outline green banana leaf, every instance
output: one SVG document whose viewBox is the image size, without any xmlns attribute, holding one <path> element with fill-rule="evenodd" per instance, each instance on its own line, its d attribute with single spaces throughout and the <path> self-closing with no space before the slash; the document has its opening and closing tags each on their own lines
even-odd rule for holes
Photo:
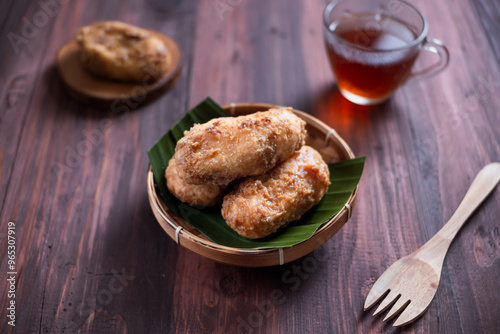
<svg viewBox="0 0 500 334">
<path fill-rule="evenodd" d="M 330 172 L 330 185 L 328 191 L 320 203 L 307 212 L 302 218 L 273 234 L 263 239 L 253 240 L 242 237 L 228 226 L 222 216 L 220 207 L 199 209 L 183 203 L 170 193 L 167 187 L 164 173 L 169 161 L 174 156 L 176 142 L 183 137 L 185 131 L 190 129 L 194 123 L 204 123 L 214 118 L 231 116 L 212 100 L 208 98 L 188 112 L 178 123 L 177 123 L 149 150 L 148 154 L 158 191 L 170 210 L 176 215 L 180 217 L 215 243 L 236 248 L 251 248 L 260 249 L 280 247 L 290 247 L 306 240 L 312 236 L 318 228 L 341 210 L 358 184 L 362 174 L 365 158 L 357 158 L 328 165 Z"/>
</svg>

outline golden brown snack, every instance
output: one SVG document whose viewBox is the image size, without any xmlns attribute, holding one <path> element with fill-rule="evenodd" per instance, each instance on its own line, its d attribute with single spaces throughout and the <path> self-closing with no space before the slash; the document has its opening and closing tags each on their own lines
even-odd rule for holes
<svg viewBox="0 0 500 334">
<path fill-rule="evenodd" d="M 224 193 L 225 187 L 213 185 L 193 185 L 187 184 L 178 177 L 175 160 L 172 158 L 169 162 L 169 164 L 165 172 L 165 176 L 167 180 L 167 186 L 171 193 L 180 200 L 194 206 L 214 206 L 220 202 Z"/>
<path fill-rule="evenodd" d="M 236 117 L 226 117 L 214 119 L 206 123 L 193 126 L 178 142 L 176 147 L 175 158 L 177 162 L 179 176 L 186 182 L 190 184 L 226 184 L 238 178 L 265 173 L 279 163 L 285 160 L 303 145 L 306 133 L 304 121 L 292 113 L 291 108 L 282 108 Z"/>
<path fill-rule="evenodd" d="M 253 239 L 262 238 L 285 226 L 292 221 L 297 220 L 306 212 L 319 202 L 327 191 L 329 183 L 329 172 L 328 167 L 318 152 L 309 146 L 304 146 L 287 160 L 274 168 L 266 174 L 247 178 L 240 183 L 228 194 L 223 198 L 222 214 L 227 224 L 243 237 Z"/>
<path fill-rule="evenodd" d="M 81 47 L 81 59 L 86 69 L 96 75 L 110 79 L 141 82 L 154 78 L 159 78 L 168 71 L 171 60 L 170 54 L 161 39 L 154 36 L 147 30 L 117 21 L 105 21 L 80 28 L 77 33 L 76 39 Z"/>
</svg>

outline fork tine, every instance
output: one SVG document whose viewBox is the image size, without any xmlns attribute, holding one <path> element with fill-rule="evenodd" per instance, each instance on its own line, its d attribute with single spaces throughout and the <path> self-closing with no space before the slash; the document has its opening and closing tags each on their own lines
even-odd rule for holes
<svg viewBox="0 0 500 334">
<path fill-rule="evenodd" d="M 430 301 L 426 308 L 421 306 L 423 305 L 419 305 L 410 303 L 393 324 L 394 327 L 398 327 L 406 325 L 412 322 L 422 315 L 427 309 L 430 304 Z"/>
<path fill-rule="evenodd" d="M 389 294 L 386 296 L 377 309 L 374 313 L 373 315 L 376 316 L 385 311 L 401 296 L 400 294 L 394 291 L 389 291 Z"/>
<path fill-rule="evenodd" d="M 364 306 L 364 311 L 368 310 L 381 300 L 384 297 L 388 294 L 389 290 L 390 289 L 386 289 L 382 292 L 373 287 L 372 288 L 366 298 Z"/>
<path fill-rule="evenodd" d="M 401 296 L 392 307 L 386 316 L 383 320 L 383 321 L 387 321 L 392 319 L 392 318 L 398 314 L 403 310 L 410 304 L 410 300 L 406 299 Z"/>
</svg>

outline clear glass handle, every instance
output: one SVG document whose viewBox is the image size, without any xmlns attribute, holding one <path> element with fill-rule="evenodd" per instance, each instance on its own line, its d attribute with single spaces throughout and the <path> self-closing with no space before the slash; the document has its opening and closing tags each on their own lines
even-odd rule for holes
<svg viewBox="0 0 500 334">
<path fill-rule="evenodd" d="M 432 52 L 438 54 L 440 58 L 440 61 L 424 69 L 417 72 L 412 72 L 409 77 L 409 79 L 413 79 L 417 78 L 419 79 L 431 76 L 441 71 L 448 65 L 449 61 L 449 52 L 445 45 L 441 41 L 437 39 L 430 38 L 426 38 L 422 46 L 424 50 Z"/>
</svg>

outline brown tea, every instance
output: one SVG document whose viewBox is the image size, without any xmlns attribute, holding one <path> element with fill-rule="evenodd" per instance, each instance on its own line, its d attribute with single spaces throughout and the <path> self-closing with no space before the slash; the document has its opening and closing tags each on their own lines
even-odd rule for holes
<svg viewBox="0 0 500 334">
<path fill-rule="evenodd" d="M 347 16 L 338 21 L 332 23 L 326 37 L 326 42 L 328 54 L 333 70 L 336 75 L 339 88 L 343 93 L 348 95 L 352 94 L 370 100 L 382 100 L 389 96 L 399 85 L 405 81 L 418 54 L 418 49 L 407 47 L 415 40 L 416 35 L 408 25 L 393 18 L 374 14 L 357 14 Z"/>
</svg>

